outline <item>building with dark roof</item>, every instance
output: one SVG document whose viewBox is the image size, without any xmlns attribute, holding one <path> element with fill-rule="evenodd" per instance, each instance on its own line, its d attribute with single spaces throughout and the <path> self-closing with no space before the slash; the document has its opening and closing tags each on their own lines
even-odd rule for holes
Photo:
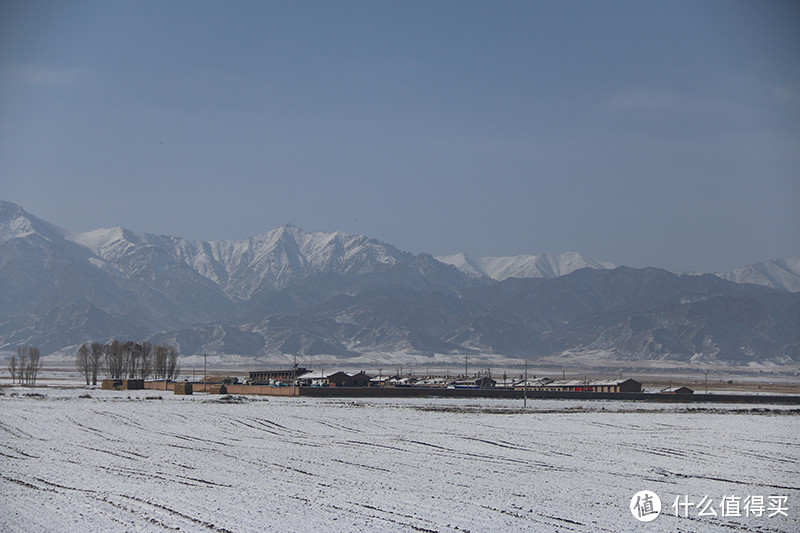
<svg viewBox="0 0 800 533">
<path fill-rule="evenodd" d="M 251 371 L 249 374 L 249 383 L 257 385 L 269 385 L 276 381 L 284 382 L 290 384 L 297 379 L 311 371 L 303 367 L 294 367 L 296 368 L 285 369 L 269 370 Z"/>
</svg>

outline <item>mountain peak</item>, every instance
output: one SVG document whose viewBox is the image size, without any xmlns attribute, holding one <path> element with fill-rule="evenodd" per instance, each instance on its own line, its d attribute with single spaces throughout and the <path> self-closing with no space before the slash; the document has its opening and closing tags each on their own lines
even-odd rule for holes
<svg viewBox="0 0 800 533">
<path fill-rule="evenodd" d="M 0 244 L 13 239 L 27 237 L 37 234 L 48 240 L 56 240 L 62 238 L 66 232 L 60 228 L 36 217 L 27 212 L 20 206 L 11 202 L 0 200 Z"/>
<path fill-rule="evenodd" d="M 96 255 L 102 257 L 108 255 L 108 250 L 112 248 L 117 250 L 122 249 L 126 249 L 131 246 L 147 242 L 148 239 L 146 234 L 127 229 L 119 226 L 108 228 L 101 228 L 81 233 L 75 233 L 68 236 L 68 239 L 89 249 Z"/>
<path fill-rule="evenodd" d="M 286 235 L 296 236 L 301 235 L 305 235 L 307 232 L 298 226 L 291 223 L 287 223 L 267 232 L 267 234 L 272 235 L 277 235 L 281 236 Z"/>
<path fill-rule="evenodd" d="M 15 213 L 23 210 L 19 205 L 5 200 L 0 200 L 0 218 L 5 218 L 8 213 Z"/>
<path fill-rule="evenodd" d="M 277 228 L 277 229 L 286 231 L 291 232 L 298 232 L 305 233 L 304 229 L 292 223 L 286 223 Z"/>
</svg>

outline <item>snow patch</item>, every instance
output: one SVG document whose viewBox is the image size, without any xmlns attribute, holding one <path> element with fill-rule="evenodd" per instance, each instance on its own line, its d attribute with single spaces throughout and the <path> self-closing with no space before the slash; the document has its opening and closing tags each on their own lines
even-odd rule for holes
<svg viewBox="0 0 800 533">
<path fill-rule="evenodd" d="M 800 292 L 800 258 L 782 258 L 749 265 L 735 270 L 727 274 L 719 274 L 721 278 L 738 283 L 753 283 L 791 292 Z"/>
<path fill-rule="evenodd" d="M 613 269 L 616 265 L 609 263 L 596 261 L 585 257 L 575 252 L 566 252 L 557 254 L 525 255 L 494 257 L 474 257 L 461 253 L 434 257 L 440 262 L 454 266 L 463 272 L 474 277 L 484 276 L 499 281 L 511 278 L 552 278 L 562 276 L 583 268 L 606 269 Z"/>
</svg>

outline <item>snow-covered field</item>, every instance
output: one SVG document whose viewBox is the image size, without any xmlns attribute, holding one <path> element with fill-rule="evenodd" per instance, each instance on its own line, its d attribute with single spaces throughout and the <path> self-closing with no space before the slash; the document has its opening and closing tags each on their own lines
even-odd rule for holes
<svg viewBox="0 0 800 533">
<path fill-rule="evenodd" d="M 800 532 L 800 418 L 795 407 L 654 404 L 555 400 L 530 402 L 524 412 L 520 402 L 507 400 L 246 398 L 236 403 L 219 403 L 206 394 L 184 397 L 156 391 L 126 392 L 54 388 L 38 389 L 4 389 L 0 401 L 0 531 L 234 531 L 433 531 L 437 532 L 540 531 L 616 532 L 627 531 L 721 531 Z M 662 514 L 650 523 L 639 523 L 628 508 L 634 493 L 647 489 L 661 496 Z M 699 505 L 705 495 L 717 516 L 700 516 L 701 505 L 680 508 L 676 518 L 672 505 L 676 498 Z M 745 504 L 765 498 L 762 516 L 746 516 Z"/>
</svg>

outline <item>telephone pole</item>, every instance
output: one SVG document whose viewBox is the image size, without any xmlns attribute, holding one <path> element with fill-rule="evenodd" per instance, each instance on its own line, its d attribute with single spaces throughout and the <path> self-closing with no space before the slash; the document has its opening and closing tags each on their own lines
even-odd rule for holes
<svg viewBox="0 0 800 533">
<path fill-rule="evenodd" d="M 527 398 L 528 376 L 528 362 L 526 358 L 525 365 L 525 372 L 523 386 L 524 408 L 528 407 L 527 406 Z"/>
</svg>

